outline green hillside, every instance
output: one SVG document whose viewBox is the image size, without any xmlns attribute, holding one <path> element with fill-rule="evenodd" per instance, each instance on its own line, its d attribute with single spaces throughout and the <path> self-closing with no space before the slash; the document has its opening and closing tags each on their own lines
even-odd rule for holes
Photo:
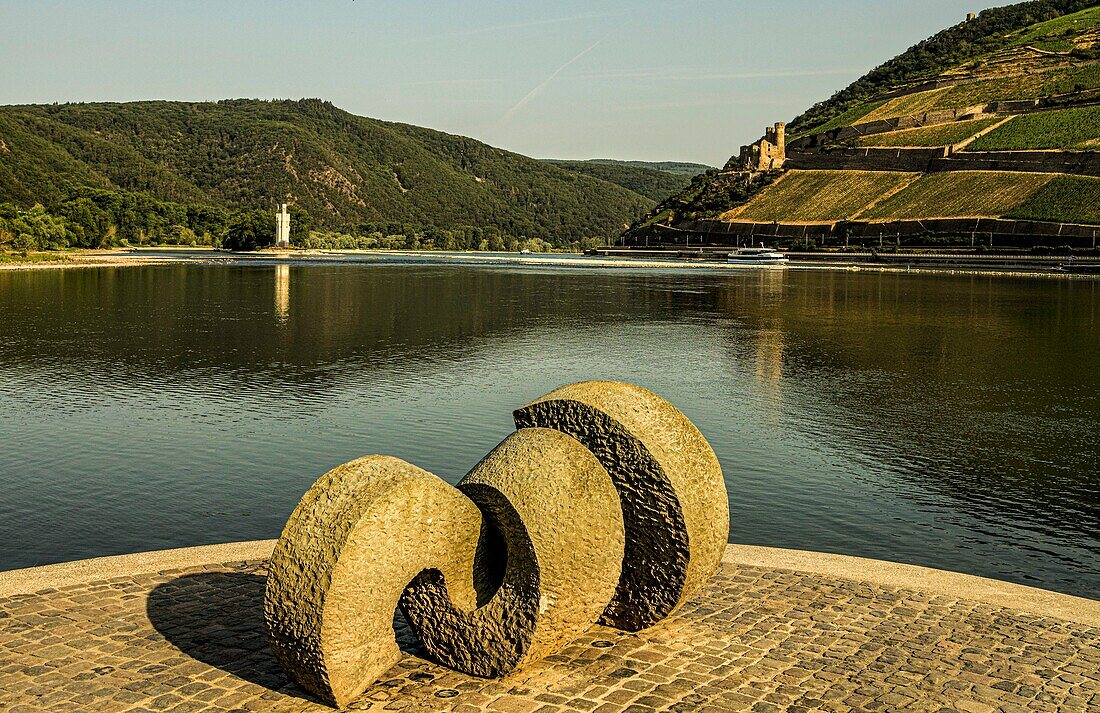
<svg viewBox="0 0 1100 713">
<path fill-rule="evenodd" d="M 875 68 L 855 82 L 826 100 L 816 104 L 791 122 L 791 133 L 806 133 L 817 130 L 835 118 L 858 107 L 880 95 L 899 88 L 932 79 L 944 72 L 977 61 L 999 51 L 1023 45 L 1062 40 L 1067 29 L 1073 30 L 1076 20 L 1091 21 L 1096 0 L 1037 0 L 984 10 L 974 20 L 952 26 L 915 45 L 900 55 Z M 1067 21 L 1065 16 L 1084 11 L 1085 16 Z"/>
<path fill-rule="evenodd" d="M 994 151 L 1040 149 L 1095 150 L 1100 146 L 1100 107 L 1092 106 L 1079 108 L 1059 110 L 1016 116 L 968 145 L 969 151 Z"/>
<path fill-rule="evenodd" d="M 381 221 L 447 228 L 462 226 L 490 227 L 513 237 L 538 237 L 558 244 L 589 237 L 611 237 L 653 204 L 654 199 L 607 180 L 498 149 L 471 139 L 424 128 L 354 116 L 324 101 L 227 100 L 214 103 L 154 102 L 0 106 L 0 203 L 56 205 L 90 188 L 138 194 L 182 205 L 202 205 L 231 210 L 270 209 L 284 201 L 308 212 L 317 228 L 350 231 Z"/>
<path fill-rule="evenodd" d="M 677 173 L 651 167 L 650 165 L 635 165 L 643 162 L 612 162 L 601 160 L 569 160 L 543 159 L 547 163 L 577 173 L 600 179 L 620 186 L 656 202 L 686 188 L 695 174 Z"/>
<path fill-rule="evenodd" d="M 847 236 L 849 221 L 863 224 L 908 221 L 906 236 L 930 236 L 936 245 L 973 244 L 973 236 L 950 235 L 952 219 L 995 218 L 1100 226 L 1100 2 L 1041 0 L 990 9 L 923 42 L 877 68 L 826 101 L 815 105 L 787 125 L 785 153 L 777 158 L 757 146 L 756 152 L 732 157 L 723 170 L 698 178 L 688 189 L 666 199 L 625 233 L 624 241 L 638 244 L 683 243 L 685 231 L 711 241 L 746 231 L 745 223 L 827 224 L 829 236 Z M 1020 238 L 1006 222 L 1003 229 L 1016 246 L 1032 240 L 1078 240 L 1078 246 L 1089 243 L 1090 229 L 1025 226 Z M 797 229 L 782 229 L 775 235 L 799 236 Z M 940 224 L 926 225 L 924 219 L 943 219 Z M 698 220 L 728 223 L 699 225 Z"/>
<path fill-rule="evenodd" d="M 605 159 L 590 159 L 586 162 L 593 163 L 627 166 L 657 170 L 686 176 L 690 178 L 714 168 L 708 165 L 689 162 L 663 161 L 648 161 Z"/>
</svg>

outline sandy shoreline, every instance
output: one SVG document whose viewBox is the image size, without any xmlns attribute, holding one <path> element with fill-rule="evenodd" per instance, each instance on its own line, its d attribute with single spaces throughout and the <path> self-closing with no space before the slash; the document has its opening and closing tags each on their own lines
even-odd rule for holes
<svg viewBox="0 0 1100 713">
<path fill-rule="evenodd" d="M 20 263 L 0 264 L 0 271 L 27 271 L 90 268 L 128 267 L 155 264 L 162 261 L 134 259 L 124 261 L 82 258 L 69 261 L 61 261 L 41 263 Z"/>
<path fill-rule="evenodd" d="M 66 254 L 66 260 L 0 264 L 0 271 L 18 271 L 129 267 L 176 264 L 216 265 L 325 264 L 381 264 L 403 260 L 421 260 L 436 263 L 518 265 L 549 267 L 643 269 L 683 269 L 725 271 L 776 269 L 699 260 L 598 257 L 551 253 L 532 255 L 466 252 L 379 250 L 272 250 L 254 253 L 235 253 L 196 248 L 157 247 L 149 249 L 93 251 Z M 1055 273 L 1050 271 L 971 267 L 914 267 L 897 265 L 803 262 L 791 262 L 787 269 L 950 275 L 980 275 L 1069 279 L 1100 279 L 1100 275 Z"/>
<path fill-rule="evenodd" d="M 165 261 L 161 258 L 154 258 L 136 254 L 129 250 L 90 250 L 84 251 L 60 253 L 63 259 L 38 262 L 22 262 L 0 263 L 0 271 L 56 270 L 62 269 L 111 267 L 147 265 Z M 172 261 L 187 262 L 193 261 L 180 259 Z"/>
</svg>

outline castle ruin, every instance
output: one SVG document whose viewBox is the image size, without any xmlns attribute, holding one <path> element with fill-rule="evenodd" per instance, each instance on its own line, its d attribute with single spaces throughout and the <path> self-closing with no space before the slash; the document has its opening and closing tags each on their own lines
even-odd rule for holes
<svg viewBox="0 0 1100 713">
<path fill-rule="evenodd" d="M 739 155 L 739 162 L 742 170 L 753 171 L 766 171 L 780 169 L 786 161 L 785 140 L 785 122 L 776 122 L 773 127 L 766 128 L 764 136 L 753 144 L 741 147 Z"/>
</svg>

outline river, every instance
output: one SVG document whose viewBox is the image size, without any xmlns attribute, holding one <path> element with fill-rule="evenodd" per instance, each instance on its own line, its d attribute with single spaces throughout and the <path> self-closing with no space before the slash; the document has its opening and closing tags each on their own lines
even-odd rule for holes
<svg viewBox="0 0 1100 713">
<path fill-rule="evenodd" d="M 399 260 L 357 265 L 178 265 L 0 273 L 0 570 L 126 552 L 276 536 L 298 499 L 318 475 L 340 463 L 374 451 L 399 456 L 455 482 L 512 429 L 510 410 L 566 382 L 596 378 L 629 380 L 657 391 L 681 408 L 711 441 L 722 463 L 729 487 L 732 542 L 861 555 L 966 572 L 1100 598 L 1100 282 L 1003 277 L 780 270 L 587 269 L 535 265 L 453 265 L 438 260 Z"/>
</svg>

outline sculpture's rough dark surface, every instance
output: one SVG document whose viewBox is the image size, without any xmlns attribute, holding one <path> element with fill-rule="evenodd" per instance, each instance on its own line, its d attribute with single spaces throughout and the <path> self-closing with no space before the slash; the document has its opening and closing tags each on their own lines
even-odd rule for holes
<svg viewBox="0 0 1100 713">
<path fill-rule="evenodd" d="M 272 556 L 265 597 L 265 619 L 276 656 L 296 682 L 335 706 L 349 703 L 400 657 L 391 623 L 398 603 L 429 654 L 459 671 L 481 676 L 500 676 L 556 651 L 598 621 L 630 631 L 647 627 L 674 611 L 717 569 L 728 534 L 728 505 L 720 467 L 710 446 L 688 419 L 664 399 L 642 388 L 619 382 L 585 382 L 561 388 L 514 412 L 518 431 L 503 441 L 455 487 L 417 467 L 388 456 L 367 456 L 329 471 L 310 488 L 293 513 Z"/>
<path fill-rule="evenodd" d="M 623 382 L 589 381 L 562 387 L 514 412 L 515 423 L 521 428 L 535 426 L 555 428 L 578 439 L 597 457 L 609 473 L 619 493 L 626 530 L 626 552 L 616 595 L 609 604 L 600 623 L 635 632 L 664 618 L 697 591 L 718 566 L 728 538 L 729 520 L 728 499 L 720 465 L 711 447 L 695 426 L 668 401 L 648 390 Z"/>
</svg>

